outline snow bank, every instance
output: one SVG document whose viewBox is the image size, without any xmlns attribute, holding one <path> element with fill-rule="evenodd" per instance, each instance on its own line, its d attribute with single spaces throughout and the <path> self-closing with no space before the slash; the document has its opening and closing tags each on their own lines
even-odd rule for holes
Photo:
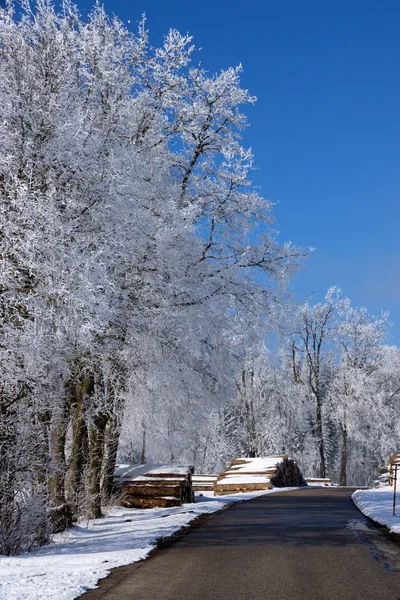
<svg viewBox="0 0 400 600">
<path fill-rule="evenodd" d="M 213 498 L 213 492 L 204 492 L 202 496 L 197 496 L 196 503 L 165 509 L 126 509 L 117 507 L 109 510 L 105 518 L 77 525 L 64 533 L 55 535 L 49 545 L 35 552 L 14 557 L 0 556 L 0 600 L 73 600 L 89 589 L 95 588 L 99 579 L 106 577 L 112 568 L 132 563 L 146 558 L 161 537 L 170 536 L 200 515 L 218 511 L 232 503 L 250 499 L 264 494 L 282 491 L 281 489 L 267 491 L 256 492 Z"/>
<path fill-rule="evenodd" d="M 388 486 L 377 488 L 378 489 L 358 490 L 352 494 L 352 500 L 363 514 L 380 524 L 387 526 L 390 531 L 400 535 L 400 489 L 397 495 L 396 511 L 399 517 L 392 516 L 393 508 L 393 488 Z"/>
</svg>

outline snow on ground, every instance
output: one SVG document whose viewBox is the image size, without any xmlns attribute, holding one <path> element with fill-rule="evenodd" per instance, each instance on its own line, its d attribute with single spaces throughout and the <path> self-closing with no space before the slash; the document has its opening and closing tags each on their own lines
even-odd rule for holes
<svg viewBox="0 0 400 600">
<path fill-rule="evenodd" d="M 377 522 L 388 527 L 391 532 L 400 534 L 400 489 L 397 494 L 396 511 L 398 517 L 393 516 L 393 487 L 387 486 L 375 489 L 363 490 L 358 490 L 352 494 L 352 499 L 361 512 L 368 517 Z"/>
<path fill-rule="evenodd" d="M 268 493 L 283 491 L 288 488 L 277 488 L 272 490 L 238 494 L 213 498 L 213 492 L 202 492 L 203 495 L 196 495 L 196 504 L 185 504 L 181 507 L 152 509 L 127 509 L 116 507 L 109 510 L 105 518 L 77 525 L 66 532 L 54 535 L 51 543 L 37 551 L 13 557 L 0 556 L 0 600 L 73 600 L 89 589 L 95 588 L 98 580 L 107 576 L 110 569 L 135 562 L 145 558 L 155 547 L 158 538 L 170 536 L 202 514 L 212 513 L 222 509 L 231 503 L 246 500 Z"/>
</svg>

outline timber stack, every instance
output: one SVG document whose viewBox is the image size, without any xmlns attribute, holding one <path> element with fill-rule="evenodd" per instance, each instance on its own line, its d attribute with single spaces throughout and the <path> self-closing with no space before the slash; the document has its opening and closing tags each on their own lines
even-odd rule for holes
<svg viewBox="0 0 400 600">
<path fill-rule="evenodd" d="M 213 474 L 192 474 L 192 480 L 193 490 L 198 492 L 207 491 L 214 491 L 214 485 L 216 481 L 218 476 Z"/>
<path fill-rule="evenodd" d="M 194 469 L 193 467 L 177 467 L 166 466 L 153 469 L 129 481 L 125 481 L 118 491 L 122 494 L 120 504 L 125 507 L 130 508 L 164 508 L 182 505 L 183 502 L 194 502 L 194 493 L 192 485 L 192 476 Z"/>
<path fill-rule="evenodd" d="M 294 487 L 307 485 L 296 462 L 285 455 L 281 456 L 275 456 L 251 458 L 239 458 L 233 460 L 227 470 L 219 475 L 214 486 L 214 491 L 215 495 L 227 495 L 235 493 L 268 490 L 274 487 Z"/>
<path fill-rule="evenodd" d="M 306 478 L 306 481 L 307 485 L 314 486 L 331 486 L 331 482 L 332 483 L 330 478 L 316 478 L 312 477 L 310 478 Z"/>
</svg>

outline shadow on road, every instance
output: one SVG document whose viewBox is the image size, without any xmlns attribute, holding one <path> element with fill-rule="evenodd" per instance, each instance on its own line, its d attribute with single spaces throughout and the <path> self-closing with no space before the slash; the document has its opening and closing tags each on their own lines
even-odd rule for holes
<svg viewBox="0 0 400 600">
<path fill-rule="evenodd" d="M 363 543 L 375 559 L 391 572 L 400 572 L 400 541 L 397 536 L 389 534 L 385 529 L 374 524 L 360 513 L 351 500 L 348 490 L 337 490 L 335 494 L 322 490 L 308 490 L 261 497 L 242 504 L 218 517 L 218 521 L 210 521 L 207 527 L 196 530 L 179 541 L 179 550 L 185 551 L 189 548 L 210 547 L 242 546 L 246 548 L 272 546 L 311 547 L 346 547 Z M 215 527 L 218 527 L 218 535 L 215 535 Z M 305 500 L 307 508 L 305 512 Z"/>
</svg>

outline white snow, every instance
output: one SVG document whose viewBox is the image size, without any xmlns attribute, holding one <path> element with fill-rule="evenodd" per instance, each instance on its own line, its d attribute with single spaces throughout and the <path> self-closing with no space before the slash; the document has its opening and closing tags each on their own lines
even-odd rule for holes
<svg viewBox="0 0 400 600">
<path fill-rule="evenodd" d="M 358 490 L 352 494 L 352 499 L 361 512 L 368 517 L 380 524 L 388 527 L 392 533 L 400 534 L 400 490 L 398 490 L 396 506 L 396 512 L 398 516 L 393 516 L 393 487 L 389 486 L 379 488 L 366 490 Z"/>
<path fill-rule="evenodd" d="M 264 471 L 275 468 L 277 464 L 283 461 L 285 457 L 283 456 L 274 456 L 270 457 L 248 458 L 240 458 L 236 460 L 241 460 L 246 461 L 245 463 L 232 465 L 229 469 L 229 471 L 236 470 L 239 472 L 245 472 Z"/>
<path fill-rule="evenodd" d="M 196 497 L 196 503 L 165 509 L 125 509 L 117 507 L 109 510 L 105 518 L 77 525 L 65 533 L 54 535 L 52 543 L 37 551 L 13 557 L 0 556 L 0 600 L 73 600 L 89 589 L 95 588 L 98 581 L 108 575 L 110 569 L 144 559 L 155 547 L 157 539 L 171 535 L 202 514 L 212 513 L 221 509 L 231 503 L 250 499 L 264 494 L 284 491 L 285 487 L 272 490 L 238 494 L 213 498 L 213 492 L 204 492 Z"/>
<path fill-rule="evenodd" d="M 118 479 L 132 479 L 137 477 L 146 473 L 150 470 L 157 468 L 162 465 L 156 465 L 148 463 L 139 465 L 133 464 L 118 464 L 115 470 L 114 477 Z"/>
<path fill-rule="evenodd" d="M 180 475 L 187 475 L 192 472 L 192 468 L 185 466 L 161 466 L 148 471 L 146 471 L 146 476 L 150 477 L 153 476 L 157 476 Z"/>
</svg>

